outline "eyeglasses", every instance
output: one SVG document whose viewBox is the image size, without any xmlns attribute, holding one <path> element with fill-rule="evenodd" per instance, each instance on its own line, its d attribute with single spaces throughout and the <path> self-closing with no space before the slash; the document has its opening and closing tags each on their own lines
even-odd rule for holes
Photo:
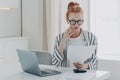
<svg viewBox="0 0 120 80">
<path fill-rule="evenodd" d="M 75 25 L 77 22 L 78 25 L 82 25 L 84 21 L 83 19 L 78 19 L 80 20 L 69 20 L 69 21 L 71 25 Z"/>
</svg>

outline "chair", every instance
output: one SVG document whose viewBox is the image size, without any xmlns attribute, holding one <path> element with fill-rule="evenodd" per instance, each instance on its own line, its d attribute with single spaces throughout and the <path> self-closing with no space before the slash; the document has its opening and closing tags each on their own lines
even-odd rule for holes
<svg viewBox="0 0 120 80">
<path fill-rule="evenodd" d="M 51 52 L 43 51 L 32 51 L 36 53 L 38 61 L 39 64 L 50 65 L 52 65 L 52 57 L 50 53 Z"/>
</svg>

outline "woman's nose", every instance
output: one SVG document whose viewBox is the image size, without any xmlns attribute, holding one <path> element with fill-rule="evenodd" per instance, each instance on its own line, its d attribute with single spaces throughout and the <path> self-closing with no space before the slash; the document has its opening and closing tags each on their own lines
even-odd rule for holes
<svg viewBox="0 0 120 80">
<path fill-rule="evenodd" d="M 74 26 L 76 27 L 77 25 L 77 27 L 80 26 L 76 23 Z"/>
</svg>

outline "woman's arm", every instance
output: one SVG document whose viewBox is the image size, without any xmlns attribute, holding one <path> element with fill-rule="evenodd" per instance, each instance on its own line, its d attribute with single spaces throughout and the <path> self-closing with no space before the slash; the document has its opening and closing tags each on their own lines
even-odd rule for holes
<svg viewBox="0 0 120 80">
<path fill-rule="evenodd" d="M 66 41 L 71 37 L 69 36 L 73 35 L 73 32 L 70 27 L 64 32 L 64 33 L 59 35 L 58 37 L 57 35 L 55 42 L 54 51 L 53 55 L 52 60 L 53 65 L 60 66 L 61 66 L 61 63 L 64 57 L 64 53 L 62 52 L 64 52 L 64 48 L 66 44 Z M 62 35 L 63 35 L 63 36 L 62 37 Z"/>
<path fill-rule="evenodd" d="M 54 48 L 54 51 L 52 57 L 52 64 L 56 66 L 60 66 L 61 64 L 62 59 L 63 61 L 64 56 L 60 53 L 58 49 L 62 36 L 61 33 L 60 35 L 56 37 Z"/>
<path fill-rule="evenodd" d="M 84 62 L 88 64 L 88 68 L 91 70 L 97 70 L 98 66 L 98 60 L 96 55 L 97 53 L 97 46 L 93 54 L 92 53 L 92 57 L 86 60 L 86 61 Z M 92 43 L 90 44 L 98 46 L 97 44 L 97 40 L 95 36 L 93 34 L 92 37 L 92 42 L 91 40 Z"/>
<path fill-rule="evenodd" d="M 90 58 L 84 63 L 88 64 L 88 69 L 93 70 L 97 70 L 98 66 L 98 60 L 95 54 L 93 54 L 91 58 Z"/>
</svg>

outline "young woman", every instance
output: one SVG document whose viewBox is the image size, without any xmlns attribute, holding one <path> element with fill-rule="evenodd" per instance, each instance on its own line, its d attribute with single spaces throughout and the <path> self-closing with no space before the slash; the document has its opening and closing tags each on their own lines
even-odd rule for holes
<svg viewBox="0 0 120 80">
<path fill-rule="evenodd" d="M 97 41 L 95 36 L 90 32 L 83 30 L 81 27 L 84 22 L 83 15 L 83 11 L 79 4 L 75 2 L 70 2 L 68 5 L 67 11 L 66 14 L 66 20 L 69 25 L 68 29 L 67 30 L 66 29 L 64 33 L 60 34 L 56 37 L 55 43 L 53 56 L 52 59 L 52 64 L 56 66 L 66 67 L 70 66 L 68 65 L 69 63 L 68 64 L 67 53 L 67 49 L 69 45 L 85 46 L 96 45 L 97 45 Z M 73 63 L 76 68 L 81 69 L 81 68 L 84 69 L 96 70 L 98 65 L 98 61 L 96 55 L 97 48 L 96 48 L 93 54 L 92 55 L 92 56 L 82 63 L 77 62 Z"/>
</svg>

